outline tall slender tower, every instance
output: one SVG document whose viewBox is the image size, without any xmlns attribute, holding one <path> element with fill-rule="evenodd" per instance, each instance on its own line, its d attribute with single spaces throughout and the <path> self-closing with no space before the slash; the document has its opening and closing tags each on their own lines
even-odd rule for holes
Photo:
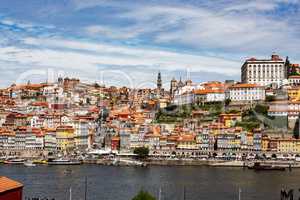
<svg viewBox="0 0 300 200">
<path fill-rule="evenodd" d="M 157 80 L 157 89 L 161 90 L 162 86 L 161 74 L 159 70 Z"/>
<path fill-rule="evenodd" d="M 174 97 L 174 93 L 177 88 L 177 80 L 173 77 L 172 81 L 171 79 L 170 90 L 170 94 L 172 98 Z"/>
</svg>

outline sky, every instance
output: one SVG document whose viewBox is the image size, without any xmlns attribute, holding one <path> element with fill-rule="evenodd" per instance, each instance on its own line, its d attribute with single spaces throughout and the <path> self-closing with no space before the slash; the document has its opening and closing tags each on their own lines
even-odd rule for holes
<svg viewBox="0 0 300 200">
<path fill-rule="evenodd" d="M 76 77 L 85 82 L 95 82 L 119 86 L 125 85 L 131 87 L 155 87 L 158 72 L 161 71 L 164 86 L 169 88 L 169 81 L 173 78 L 191 79 L 196 82 L 214 80 L 223 81 L 227 79 L 240 80 L 240 69 L 245 59 L 252 57 L 267 58 L 274 52 L 283 57 L 289 56 L 291 63 L 300 63 L 300 14 L 299 10 L 300 0 L 216 0 L 212 1 L 202 0 L 118 0 L 1 0 L 0 5 L 0 87 L 6 87 L 13 83 L 48 81 L 53 81 L 58 77 Z"/>
</svg>

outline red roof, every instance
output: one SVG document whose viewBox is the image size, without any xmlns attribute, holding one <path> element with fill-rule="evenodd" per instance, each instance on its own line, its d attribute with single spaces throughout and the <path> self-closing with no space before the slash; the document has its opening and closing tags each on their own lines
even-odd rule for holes
<svg viewBox="0 0 300 200">
<path fill-rule="evenodd" d="M 256 84 L 240 83 L 242 84 L 236 84 L 229 87 L 230 88 L 262 88 L 264 87 Z"/>
<path fill-rule="evenodd" d="M 18 182 L 3 176 L 1 177 L 0 178 L 0 193 L 2 193 L 10 190 L 17 189 L 23 187 L 23 184 L 22 184 Z"/>
<path fill-rule="evenodd" d="M 224 90 L 220 89 L 215 90 L 209 89 L 201 89 L 203 90 L 199 89 L 201 90 L 194 90 L 194 94 L 199 94 L 199 95 L 203 94 L 216 93 L 224 93 Z"/>
</svg>

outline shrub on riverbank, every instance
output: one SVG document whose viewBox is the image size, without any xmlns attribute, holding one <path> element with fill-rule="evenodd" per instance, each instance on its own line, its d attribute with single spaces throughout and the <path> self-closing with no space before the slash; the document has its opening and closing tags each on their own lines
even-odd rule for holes
<svg viewBox="0 0 300 200">
<path fill-rule="evenodd" d="M 155 200 L 157 199 L 152 196 L 152 195 L 145 191 L 141 190 L 132 200 Z"/>
<path fill-rule="evenodd" d="M 148 157 L 149 153 L 149 149 L 146 147 L 138 147 L 134 149 L 134 154 L 136 154 L 139 159 L 144 159 Z"/>
</svg>

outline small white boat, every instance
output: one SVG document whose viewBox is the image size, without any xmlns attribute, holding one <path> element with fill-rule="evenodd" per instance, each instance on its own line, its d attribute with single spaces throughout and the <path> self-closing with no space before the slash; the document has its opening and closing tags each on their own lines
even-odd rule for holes
<svg viewBox="0 0 300 200">
<path fill-rule="evenodd" d="M 29 167 L 34 167 L 37 165 L 35 164 L 31 161 L 25 161 L 24 164 L 24 166 Z"/>
<path fill-rule="evenodd" d="M 64 159 L 60 158 L 60 159 L 53 160 L 48 162 L 48 165 L 80 165 L 81 163 L 80 161 L 76 160 Z"/>
</svg>

